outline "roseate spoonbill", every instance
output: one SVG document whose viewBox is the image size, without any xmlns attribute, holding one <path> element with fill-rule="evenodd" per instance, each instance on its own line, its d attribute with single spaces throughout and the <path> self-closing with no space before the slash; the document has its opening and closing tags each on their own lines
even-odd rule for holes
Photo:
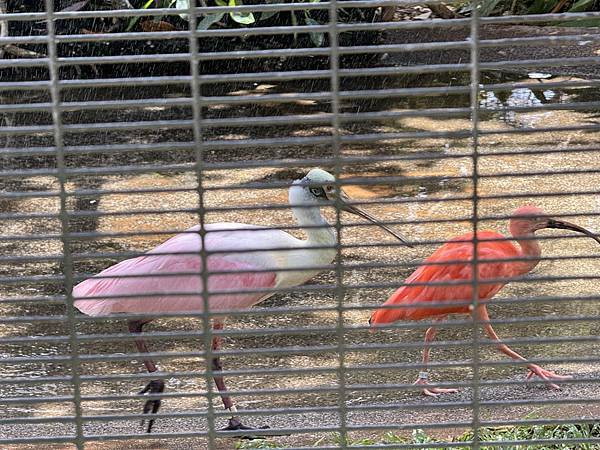
<svg viewBox="0 0 600 450">
<path fill-rule="evenodd" d="M 524 362 L 529 369 L 527 380 L 536 375 L 555 389 L 559 387 L 550 380 L 565 380 L 573 377 L 558 375 L 533 364 L 501 342 L 489 322 L 487 303 L 512 278 L 527 274 L 540 262 L 541 248 L 534 236 L 535 231 L 547 228 L 571 230 L 588 235 L 600 243 L 600 239 L 589 231 L 575 224 L 550 218 L 535 206 L 526 205 L 517 209 L 509 223 L 510 232 L 519 245 L 509 242 L 505 236 L 493 231 L 481 231 L 477 233 L 478 278 L 481 282 L 478 287 L 479 304 L 475 307 L 464 303 L 473 300 L 472 280 L 473 234 L 469 233 L 453 238 L 432 254 L 384 304 L 384 306 L 398 308 L 380 308 L 373 313 L 369 321 L 372 327 L 401 320 L 419 320 L 431 317 L 435 322 L 442 321 L 448 314 L 455 313 L 471 314 L 474 319 L 481 321 L 488 336 L 494 341 L 501 352 L 516 360 Z M 424 371 L 420 372 L 415 384 L 423 386 L 423 394 L 430 396 L 436 396 L 442 393 L 457 392 L 457 389 L 428 388 L 427 365 L 429 361 L 429 344 L 435 337 L 437 327 L 431 326 L 425 333 L 423 356 Z M 450 282 L 465 282 L 458 285 L 435 285 Z M 429 305 L 436 302 L 439 306 Z"/>
<path fill-rule="evenodd" d="M 298 224 L 305 229 L 308 239 L 300 240 L 281 230 L 236 223 L 221 223 L 205 225 L 205 250 L 212 253 L 207 256 L 207 272 L 220 272 L 208 277 L 207 292 L 220 292 L 209 296 L 208 303 L 211 312 L 248 308 L 271 296 L 273 292 L 260 292 L 238 293 L 245 290 L 273 289 L 297 286 L 309 280 L 319 272 L 315 268 L 332 262 L 336 254 L 336 238 L 332 228 L 321 215 L 320 207 L 336 200 L 335 177 L 322 169 L 314 168 L 302 179 L 294 181 L 289 190 L 289 201 Z M 142 256 L 123 261 L 80 283 L 73 288 L 74 306 L 86 315 L 101 316 L 116 313 L 149 313 L 202 312 L 204 303 L 203 296 L 200 226 L 195 226 L 163 243 Z M 217 355 L 212 360 L 214 379 L 225 407 L 232 415 L 225 430 L 252 429 L 242 424 L 236 414 L 236 409 L 227 391 L 221 372 L 223 367 Z M 358 215 L 381 227 L 405 244 L 410 246 L 406 239 L 366 212 L 348 203 L 349 197 L 340 189 L 340 202 L 342 210 Z M 164 382 L 161 378 L 150 381 L 140 393 L 159 394 L 164 391 Z M 153 319 L 130 320 L 128 324 L 130 333 L 141 333 L 144 325 Z M 143 413 L 157 413 L 161 403 L 160 399 L 152 398 L 145 402 Z M 157 367 L 151 359 L 144 359 L 147 372 L 157 372 Z M 135 341 L 140 354 L 149 352 L 142 338 Z M 213 318 L 213 330 L 223 329 L 223 318 Z M 212 349 L 217 352 L 220 347 L 219 336 L 213 336 Z M 153 422 L 150 418 L 147 431 L 151 431 Z"/>
</svg>

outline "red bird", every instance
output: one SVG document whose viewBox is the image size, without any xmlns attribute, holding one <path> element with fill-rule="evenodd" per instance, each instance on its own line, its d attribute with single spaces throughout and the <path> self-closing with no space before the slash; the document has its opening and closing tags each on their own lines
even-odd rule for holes
<svg viewBox="0 0 600 450">
<path fill-rule="evenodd" d="M 368 322 L 373 326 L 390 323 L 400 320 L 419 320 L 431 317 L 436 322 L 445 319 L 448 314 L 455 313 L 471 314 L 474 319 L 482 322 L 488 336 L 497 343 L 499 350 L 514 359 L 525 362 L 529 370 L 528 379 L 535 375 L 548 382 L 550 388 L 559 389 L 551 380 L 565 380 L 573 377 L 559 375 L 533 364 L 501 342 L 489 322 L 487 303 L 510 279 L 528 274 L 539 262 L 542 251 L 534 235 L 536 231 L 546 228 L 564 229 L 584 233 L 600 243 L 600 239 L 588 230 L 568 222 L 552 219 L 545 215 L 542 210 L 534 206 L 527 205 L 517 209 L 509 224 L 510 232 L 519 245 L 515 245 L 501 234 L 491 231 L 481 231 L 477 233 L 478 287 L 478 302 L 476 306 L 469 304 L 473 299 L 472 279 L 473 259 L 473 232 L 453 238 L 432 254 L 383 305 L 388 308 L 381 308 L 375 311 Z M 435 337 L 436 329 L 433 325 L 426 331 L 423 358 L 424 371 L 420 373 L 415 384 L 424 385 L 423 394 L 430 396 L 436 396 L 442 393 L 457 392 L 457 389 L 428 388 L 427 366 L 429 359 L 429 344 Z M 445 283 L 461 283 L 451 285 Z M 436 306 L 431 303 L 442 304 Z"/>
</svg>

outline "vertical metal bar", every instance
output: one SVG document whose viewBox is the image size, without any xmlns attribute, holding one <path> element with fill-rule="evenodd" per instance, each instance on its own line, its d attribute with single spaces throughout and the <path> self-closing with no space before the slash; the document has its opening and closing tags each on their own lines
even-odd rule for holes
<svg viewBox="0 0 600 450">
<path fill-rule="evenodd" d="M 472 155 L 472 179 L 473 187 L 472 202 L 473 206 L 472 213 L 473 247 L 472 307 L 474 312 L 479 305 L 478 240 L 477 236 L 478 226 L 479 203 L 478 182 L 478 174 L 479 104 L 479 80 L 480 76 L 479 65 L 479 17 L 478 8 L 479 0 L 472 0 L 472 6 L 470 36 L 471 67 L 470 74 L 470 92 Z M 480 444 L 479 430 L 480 426 L 480 365 L 479 328 L 480 322 L 473 317 L 472 326 L 472 337 L 473 343 L 472 354 L 473 382 L 472 391 L 473 439 L 472 449 L 480 449 Z"/>
<path fill-rule="evenodd" d="M 70 247 L 69 229 L 69 215 L 67 209 L 67 195 L 65 186 L 67 181 L 64 152 L 61 109 L 61 97 L 57 58 L 57 49 L 55 39 L 54 0 L 45 0 L 46 10 L 48 62 L 53 123 L 54 127 L 54 141 L 56 152 L 57 175 L 59 186 L 61 237 L 63 252 L 63 262 L 64 286 L 66 298 L 66 315 L 68 320 L 69 334 L 69 342 L 71 350 L 71 364 L 73 387 L 73 397 L 75 416 L 75 443 L 78 449 L 84 449 L 84 440 L 81 397 L 81 389 L 79 349 L 76 328 L 76 316 L 72 292 L 73 284 L 73 266 Z"/>
<path fill-rule="evenodd" d="M 340 140 L 340 122 L 339 113 L 340 109 L 339 80 L 339 39 L 337 23 L 338 17 L 337 0 L 331 0 L 329 8 L 329 28 L 330 52 L 330 71 L 331 109 L 332 117 L 331 122 L 332 146 L 334 161 L 334 169 L 336 196 L 335 209 L 336 251 L 335 274 L 336 283 L 335 292 L 337 311 L 337 341 L 338 367 L 337 371 L 338 381 L 338 390 L 339 426 L 340 438 L 339 443 L 341 448 L 348 448 L 346 396 L 345 337 L 344 322 L 344 304 L 345 290 L 343 284 L 342 251 L 342 246 L 341 242 L 342 236 L 341 211 L 341 191 L 340 178 L 342 166 L 341 162 L 342 158 Z"/>
<path fill-rule="evenodd" d="M 191 83 L 195 161 L 195 171 L 197 179 L 198 209 L 198 216 L 200 227 L 199 234 L 201 242 L 200 256 L 201 260 L 201 267 L 203 313 L 201 314 L 203 330 L 203 338 L 205 361 L 205 377 L 207 397 L 207 413 L 208 449 L 216 448 L 215 412 L 213 404 L 214 392 L 212 376 L 213 375 L 212 362 L 213 355 L 212 348 L 212 340 L 213 336 L 210 316 L 209 303 L 207 256 L 205 246 L 206 231 L 205 226 L 206 211 L 204 207 L 203 172 L 203 161 L 204 155 L 202 131 L 202 120 L 201 87 L 199 74 L 198 41 L 195 32 L 197 25 L 197 18 L 194 1 L 189 3 L 189 31 L 190 37 L 189 41 L 190 57 Z"/>
</svg>

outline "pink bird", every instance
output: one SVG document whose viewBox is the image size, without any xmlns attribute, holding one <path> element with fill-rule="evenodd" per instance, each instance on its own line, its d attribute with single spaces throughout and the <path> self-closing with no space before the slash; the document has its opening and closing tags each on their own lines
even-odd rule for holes
<svg viewBox="0 0 600 450">
<path fill-rule="evenodd" d="M 477 232 L 478 287 L 479 304 L 474 308 L 469 304 L 473 299 L 472 281 L 473 257 L 473 233 L 468 233 L 450 240 L 431 255 L 384 304 L 385 308 L 377 309 L 368 322 L 373 326 L 387 324 L 400 320 L 419 320 L 432 317 L 435 321 L 442 321 L 448 314 L 455 313 L 471 314 L 475 320 L 481 321 L 489 337 L 496 342 L 499 350 L 513 359 L 521 361 L 529 368 L 528 379 L 535 375 L 546 381 L 552 388 L 559 389 L 551 380 L 564 380 L 572 377 L 559 375 L 533 364 L 501 342 L 489 322 L 487 304 L 512 278 L 526 275 L 540 262 L 541 249 L 534 235 L 536 231 L 546 228 L 564 229 L 583 233 L 600 242 L 599 238 L 586 229 L 568 222 L 548 218 L 539 208 L 532 206 L 521 206 L 514 214 L 509 223 L 510 232 L 519 245 L 513 245 L 504 235 L 491 231 Z M 432 326 L 426 331 L 423 358 L 424 371 L 420 373 L 416 384 L 424 386 L 423 393 L 429 396 L 458 391 L 455 389 L 428 388 L 427 365 L 429 361 L 429 343 L 435 338 L 436 328 Z M 444 285 L 444 283 L 462 282 L 457 285 Z"/>
<path fill-rule="evenodd" d="M 277 289 L 292 287 L 306 282 L 320 271 L 314 268 L 329 264 L 335 259 L 337 239 L 332 228 L 321 215 L 320 208 L 336 200 L 335 177 L 320 169 L 313 169 L 303 179 L 294 181 L 289 191 L 289 201 L 298 224 L 305 229 L 308 239 L 300 240 L 281 230 L 236 223 L 222 223 L 206 225 L 204 244 L 207 252 L 206 267 L 208 273 L 218 272 L 207 277 L 208 305 L 211 312 L 249 308 L 274 294 Z M 195 226 L 163 243 L 142 256 L 123 261 L 86 280 L 74 287 L 75 307 L 85 314 L 93 316 L 104 316 L 120 313 L 138 313 L 160 314 L 204 311 L 203 289 L 200 226 Z M 223 380 L 220 358 L 216 356 L 212 361 L 214 380 L 226 409 L 232 414 L 225 430 L 247 430 L 252 428 L 242 424 Z M 340 189 L 339 203 L 342 209 L 365 218 L 384 229 L 405 244 L 410 246 L 404 238 L 364 211 L 348 203 L 349 197 Z M 164 381 L 159 378 L 151 381 L 140 393 L 159 394 L 164 391 Z M 154 414 L 159 410 L 161 399 L 152 398 L 145 402 L 143 414 Z M 144 325 L 153 319 L 149 318 L 128 321 L 130 333 L 141 333 Z M 157 372 L 157 367 L 151 359 L 145 359 L 144 364 L 149 373 Z M 145 342 L 141 339 L 135 339 L 139 353 L 148 353 Z M 213 330 L 222 330 L 223 318 L 213 318 Z M 212 349 L 217 352 L 220 347 L 219 337 L 213 336 Z M 151 431 L 154 420 L 150 418 L 147 431 Z M 260 289 L 268 291 L 240 293 Z"/>
</svg>

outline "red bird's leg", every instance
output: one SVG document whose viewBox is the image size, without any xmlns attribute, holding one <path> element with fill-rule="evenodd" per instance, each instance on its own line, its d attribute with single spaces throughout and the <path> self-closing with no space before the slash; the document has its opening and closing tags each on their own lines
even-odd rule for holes
<svg viewBox="0 0 600 450">
<path fill-rule="evenodd" d="M 522 356 L 508 347 L 506 344 L 502 343 L 489 322 L 490 318 L 487 309 L 484 305 L 480 305 L 476 310 L 475 314 L 476 318 L 482 322 L 485 330 L 488 335 L 492 340 L 497 342 L 497 346 L 500 351 L 513 359 L 525 362 L 529 370 L 527 377 L 529 379 L 536 375 L 548 383 L 551 388 L 559 390 L 561 388 L 550 380 L 563 380 L 572 379 L 572 376 L 562 376 L 550 371 L 546 370 L 535 364 L 530 363 Z"/>
<path fill-rule="evenodd" d="M 161 398 L 152 398 L 152 394 L 161 394 L 164 390 L 165 384 L 162 379 L 156 379 L 150 381 L 138 394 L 148 394 L 149 398 L 145 403 L 143 410 L 143 414 L 156 414 L 161 406 Z M 130 333 L 141 333 L 143 325 L 149 322 L 149 320 L 132 320 L 127 323 Z M 146 368 L 149 373 L 153 373 L 158 370 L 154 362 L 150 359 L 145 358 L 143 361 Z M 147 353 L 149 352 L 143 339 L 139 338 L 134 340 L 139 352 L 142 353 Z M 151 418 L 148 422 L 147 432 L 150 433 L 152 429 L 155 419 Z M 142 418 L 142 428 L 144 425 L 144 421 Z"/>
<path fill-rule="evenodd" d="M 212 358 L 212 364 L 213 378 L 216 386 L 219 392 L 224 406 L 232 415 L 228 421 L 228 426 L 222 429 L 222 431 L 247 430 L 254 430 L 257 428 L 250 427 L 243 424 L 240 419 L 236 416 L 237 410 L 227 392 L 227 388 L 222 375 L 222 366 L 219 355 Z M 221 340 L 220 336 L 213 336 L 212 343 L 212 350 L 216 351 L 220 350 Z M 223 322 L 220 320 L 214 320 L 213 326 L 213 330 L 223 330 Z M 261 429 L 265 429 L 269 426 L 261 427 Z"/>
<path fill-rule="evenodd" d="M 425 334 L 423 354 L 423 371 L 420 372 L 417 381 L 413 384 L 427 386 L 428 384 L 428 377 L 427 366 L 429 361 L 430 347 L 430 343 L 435 337 L 437 330 L 435 326 L 428 328 Z M 424 387 L 422 391 L 424 395 L 434 397 L 444 393 L 455 393 L 459 391 L 456 389 L 450 389 L 431 387 Z M 445 317 L 435 319 L 435 322 L 441 322 Z"/>
</svg>

